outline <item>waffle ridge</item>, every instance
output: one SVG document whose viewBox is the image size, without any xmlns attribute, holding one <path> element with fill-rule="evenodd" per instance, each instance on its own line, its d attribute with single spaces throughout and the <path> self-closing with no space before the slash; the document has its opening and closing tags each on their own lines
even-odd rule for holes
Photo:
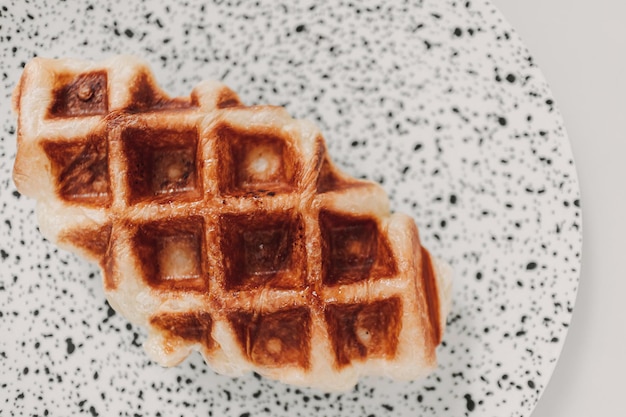
<svg viewBox="0 0 626 417">
<path fill-rule="evenodd" d="M 123 55 L 99 63 L 38 58 L 28 64 L 12 99 L 18 119 L 18 149 L 13 178 L 20 192 L 36 199 L 41 232 L 49 239 L 100 264 L 107 301 L 132 322 L 147 327 L 146 351 L 152 359 L 165 366 L 177 365 L 196 349 L 219 374 L 240 375 L 251 370 L 283 382 L 339 391 L 353 386 L 361 375 L 382 375 L 402 379 L 422 378 L 436 366 L 436 347 L 440 343 L 449 302 L 445 268 L 433 261 L 420 243 L 418 230 L 410 216 L 390 213 L 388 198 L 378 184 L 348 177 L 331 162 L 321 132 L 310 122 L 292 119 L 280 106 L 245 106 L 234 92 L 218 82 L 201 82 L 188 97 L 171 98 L 158 87 L 146 63 Z"/>
</svg>

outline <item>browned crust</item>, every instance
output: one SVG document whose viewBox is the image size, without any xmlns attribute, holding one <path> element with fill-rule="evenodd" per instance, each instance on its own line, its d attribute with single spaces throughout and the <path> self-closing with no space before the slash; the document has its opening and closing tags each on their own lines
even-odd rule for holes
<svg viewBox="0 0 626 417">
<path fill-rule="evenodd" d="M 108 149 L 106 136 L 95 133 L 79 141 L 65 143 L 52 140 L 46 140 L 42 144 L 45 153 L 51 162 L 52 174 L 55 179 L 56 191 L 61 199 L 93 207 L 108 207 L 111 203 L 111 193 L 108 166 Z"/>
<path fill-rule="evenodd" d="M 237 94 L 233 91 L 228 88 L 223 87 L 220 93 L 216 105 L 217 109 L 221 109 L 233 107 L 238 107 L 243 105 L 240 100 Z"/>
<path fill-rule="evenodd" d="M 421 247 L 421 279 L 423 279 L 425 296 L 427 306 L 431 332 L 434 343 L 435 346 L 442 342 L 442 338 L 441 312 L 440 305 L 439 292 L 438 285 L 430 254 L 424 247 Z"/>
<path fill-rule="evenodd" d="M 107 72 L 103 70 L 80 74 L 64 73 L 56 75 L 55 84 L 53 88 L 53 100 L 48 111 L 47 118 L 56 118 L 79 117 L 97 115 L 104 115 L 108 113 L 108 97 Z"/>
<path fill-rule="evenodd" d="M 306 256 L 304 224 L 300 215 L 294 212 L 260 212 L 232 215 L 221 215 L 219 224 L 220 236 L 220 248 L 223 260 L 223 267 L 225 275 L 223 286 L 228 290 L 242 290 L 263 287 L 274 288 L 299 289 L 304 287 L 306 278 L 304 273 L 307 262 Z"/>
<path fill-rule="evenodd" d="M 242 351 L 249 360 L 256 364 L 269 367 L 288 366 L 297 366 L 307 370 L 310 366 L 311 334 L 311 319 L 309 309 L 304 306 L 265 314 L 258 314 L 251 312 L 233 312 L 229 314 L 228 318 L 241 346 Z"/>
<path fill-rule="evenodd" d="M 209 313 L 203 312 L 185 312 L 181 313 L 164 313 L 152 316 L 149 323 L 156 328 L 162 330 L 165 334 L 165 336 L 168 341 L 165 346 L 170 346 L 176 343 L 176 341 L 183 340 L 202 344 L 205 348 L 210 350 L 214 348 L 216 344 L 212 336 L 213 320 Z"/>
<path fill-rule="evenodd" d="M 322 193 L 344 189 L 354 185 L 354 181 L 349 181 L 340 176 L 327 157 L 322 160 L 323 161 L 317 181 L 317 189 L 318 193 Z"/>
<path fill-rule="evenodd" d="M 132 87 L 130 104 L 125 111 L 132 112 L 159 111 L 166 110 L 187 109 L 197 105 L 190 97 L 183 97 L 171 98 L 166 94 L 160 90 L 150 72 L 146 69 L 138 74 L 133 82 L 129 83 Z"/>
<path fill-rule="evenodd" d="M 183 218 L 172 218 L 161 221 L 148 222 L 128 226 L 132 229 L 136 230 L 132 239 L 132 247 L 139 262 L 143 278 L 146 283 L 155 288 L 171 291 L 208 291 L 208 283 L 205 234 L 204 233 L 204 219 L 198 216 Z M 189 255 L 195 258 L 194 262 L 198 269 L 191 277 L 170 278 L 163 275 L 164 266 L 160 259 L 163 240 L 181 237 L 186 238 L 193 242 L 194 248 Z"/>
<path fill-rule="evenodd" d="M 86 252 L 93 259 L 100 263 L 102 263 L 109 250 L 111 233 L 112 228 L 111 224 L 107 224 L 100 227 L 92 228 L 71 230 L 64 233 L 59 237 L 59 242 L 69 244 Z"/>
<path fill-rule="evenodd" d="M 114 256 L 106 256 L 101 263 L 101 266 L 103 274 L 103 285 L 106 292 L 117 290 L 118 284 L 115 273 L 115 268 L 116 268 Z"/>
<path fill-rule="evenodd" d="M 354 283 L 372 278 L 382 278 L 397 275 L 397 265 L 390 248 L 390 243 L 382 231 L 378 220 L 374 217 L 343 214 L 322 210 L 319 215 L 319 221 L 322 238 L 322 280 L 325 285 L 331 286 Z"/>
<path fill-rule="evenodd" d="M 250 126 L 232 126 L 219 117 L 239 110 L 222 111 L 208 132 L 199 133 L 198 124 L 181 128 L 169 115 L 161 124 L 162 113 L 137 116 L 136 112 L 172 111 L 187 122 L 203 116 L 194 108 L 189 118 L 179 111 L 201 106 L 201 92 L 211 91 L 211 83 L 194 91 L 189 98 L 170 98 L 160 90 L 148 69 L 141 69 L 131 83 L 131 105 L 108 114 L 100 123 L 108 132 L 59 144 L 55 137 L 38 141 L 50 162 L 59 197 L 68 204 L 112 208 L 108 161 L 109 145 L 127 159 L 125 178 L 114 182 L 121 188 L 113 209 L 105 212 L 107 225 L 64 233 L 59 240 L 75 247 L 101 263 L 106 291 L 117 291 L 121 273 L 132 266 L 116 263 L 125 243 L 130 242 L 133 266 L 138 266 L 143 281 L 161 301 L 186 293 L 201 303 L 203 312 L 158 313 L 148 321 L 166 340 L 165 348 L 172 350 L 192 341 L 213 350 L 216 343 L 211 336 L 214 314 L 227 319 L 247 361 L 263 368 L 290 366 L 311 369 L 312 317 L 325 320 L 337 370 L 369 358 L 392 360 L 406 347 L 399 350 L 404 311 L 416 312 L 425 340 L 418 342 L 429 360 L 443 337 L 438 286 L 429 252 L 421 246 L 416 225 L 408 225 L 415 262 L 409 268 L 420 275 L 415 277 L 416 303 L 401 294 L 383 292 L 331 300 L 333 291 L 343 285 L 370 289 L 368 280 L 407 278 L 407 271 L 398 271 L 397 250 L 378 216 L 340 212 L 342 208 L 326 209 L 346 189 L 372 183 L 345 176 L 329 159 L 321 136 L 316 137 L 312 168 L 300 156 L 299 144 L 287 136 L 287 130 L 273 125 L 252 133 Z M 101 115 L 108 113 L 107 71 L 96 71 L 81 75 L 60 73 L 47 118 Z M 262 184 L 239 164 L 255 146 L 273 148 L 284 163 Z M 253 202 L 302 189 L 305 176 L 312 181 L 307 197 L 285 210 L 259 202 L 253 209 L 230 203 L 238 197 Z M 243 106 L 234 92 L 224 87 L 208 96 L 207 107 L 220 109 Z M 119 207 L 134 204 L 138 212 L 144 204 L 163 218 L 148 221 L 125 218 Z M 209 183 L 203 150 L 198 147 L 210 142 L 216 184 Z M 106 175 L 106 189 L 82 190 L 71 184 L 94 183 L 94 178 Z M 164 179 L 166 172 L 179 171 L 182 175 L 156 181 L 146 173 L 160 173 Z M 212 204 L 214 198 L 231 205 L 226 214 Z M 118 253 L 113 254 L 111 238 L 113 226 L 121 238 L 116 242 Z M 14 106 L 19 109 L 24 80 L 13 97 Z M 192 268 L 180 267 L 180 260 L 191 259 Z M 268 292 L 273 297 L 266 305 L 262 299 Z M 243 214 L 232 210 L 256 210 Z M 315 195 L 337 191 L 337 195 Z M 185 272 L 167 274 L 163 270 Z"/>
<path fill-rule="evenodd" d="M 274 193 L 282 193 L 293 191 L 298 180 L 298 177 L 302 170 L 302 165 L 293 147 L 286 145 L 283 134 L 277 129 L 273 132 L 251 134 L 251 133 L 241 131 L 226 124 L 221 124 L 214 129 L 213 134 L 216 139 L 218 166 L 218 186 L 222 194 L 237 195 L 244 195 L 250 192 L 262 192 L 270 190 Z M 250 175 L 243 163 L 248 152 L 253 148 L 260 146 L 274 147 L 278 156 L 284 161 L 284 165 L 279 168 L 275 173 L 264 182 L 254 183 L 248 180 Z"/>
<path fill-rule="evenodd" d="M 325 307 L 325 318 L 327 323 L 329 335 L 333 349 L 336 368 L 340 369 L 350 364 L 354 361 L 362 361 L 368 358 L 375 358 L 394 359 L 398 346 L 398 340 L 402 325 L 401 315 L 402 311 L 402 301 L 397 297 L 364 303 L 352 304 L 332 304 Z"/>
<path fill-rule="evenodd" d="M 179 128 L 157 129 L 144 126 L 133 126 L 123 130 L 120 137 L 127 164 L 126 180 L 128 189 L 127 200 L 130 205 L 149 200 L 167 203 L 174 201 L 192 201 L 199 200 L 202 196 L 202 158 L 198 158 L 198 131 L 194 128 Z M 178 178 L 168 178 L 167 173 L 168 167 L 175 167 L 179 172 Z"/>
</svg>

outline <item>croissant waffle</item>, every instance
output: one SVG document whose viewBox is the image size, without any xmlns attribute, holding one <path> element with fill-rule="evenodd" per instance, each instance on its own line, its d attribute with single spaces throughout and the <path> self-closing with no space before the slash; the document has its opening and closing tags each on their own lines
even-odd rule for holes
<svg viewBox="0 0 626 417">
<path fill-rule="evenodd" d="M 403 214 L 390 214 L 388 198 L 379 185 L 346 176 L 332 164 L 319 130 L 309 122 L 291 118 L 282 107 L 243 105 L 236 94 L 218 82 L 201 82 L 187 98 L 171 98 L 158 87 L 146 64 L 123 55 L 100 63 L 36 58 L 27 65 L 12 100 L 18 116 L 18 150 L 14 167 L 14 182 L 21 193 L 36 199 L 40 231 L 51 241 L 101 265 L 105 293 L 111 306 L 133 323 L 147 327 L 146 352 L 162 366 L 176 366 L 194 350 L 199 350 L 208 364 L 219 373 L 236 376 L 251 371 L 285 382 L 328 390 L 347 390 L 363 375 L 383 375 L 400 379 L 422 378 L 436 366 L 436 348 L 441 340 L 450 298 L 449 271 L 422 247 L 414 220 Z"/>
</svg>

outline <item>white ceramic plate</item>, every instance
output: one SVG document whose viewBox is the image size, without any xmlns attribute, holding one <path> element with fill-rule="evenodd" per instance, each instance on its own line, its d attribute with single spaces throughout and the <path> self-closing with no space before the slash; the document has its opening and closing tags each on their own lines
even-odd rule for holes
<svg viewBox="0 0 626 417">
<path fill-rule="evenodd" d="M 343 2 L 313 2 L 285 5 L 274 2 L 192 1 L 150 2 L 51 2 L 44 8 L 20 2 L 0 9 L 0 80 L 2 84 L 0 158 L 0 415 L 176 415 L 293 416 L 297 415 L 404 416 L 528 416 L 546 387 L 564 342 L 575 299 L 581 256 L 581 215 L 577 179 L 568 140 L 549 88 L 521 40 L 488 1 Z M 149 62 L 162 86 L 172 95 L 186 95 L 200 79 L 218 78 L 238 92 L 246 103 L 283 104 L 294 116 L 312 119 L 323 129 L 332 156 L 348 173 L 380 181 L 389 193 L 395 210 L 409 213 L 417 220 L 425 246 L 456 269 L 454 303 L 443 345 L 439 348 L 440 368 L 428 379 L 405 384 L 374 378 L 364 379 L 353 392 L 338 395 L 293 388 L 251 375 L 236 380 L 215 375 L 196 354 L 174 369 L 163 369 L 148 360 L 140 346 L 146 335 L 116 314 L 106 305 L 97 268 L 43 240 L 38 232 L 33 212 L 34 201 L 18 195 L 10 178 L 15 149 L 15 119 L 10 110 L 10 94 L 19 78 L 23 64 L 34 56 L 100 59 L 119 53 L 134 54 Z"/>
</svg>

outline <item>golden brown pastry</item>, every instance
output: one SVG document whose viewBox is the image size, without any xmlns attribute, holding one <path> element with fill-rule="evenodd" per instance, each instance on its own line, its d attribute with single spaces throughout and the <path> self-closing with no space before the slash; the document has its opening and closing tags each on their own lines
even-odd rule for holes
<svg viewBox="0 0 626 417">
<path fill-rule="evenodd" d="M 13 106 L 18 115 L 18 151 L 14 168 L 14 181 L 20 192 L 37 200 L 39 226 L 46 238 L 101 265 L 105 292 L 113 308 L 149 332 L 145 348 L 152 359 L 165 366 L 176 365 L 197 349 L 216 372 L 233 376 L 252 371 L 283 382 L 336 391 L 352 387 L 361 375 L 382 375 L 402 379 L 420 378 L 436 367 L 436 348 L 441 340 L 450 299 L 449 268 L 433 260 L 421 244 L 414 220 L 404 214 L 390 214 L 388 197 L 377 184 L 348 177 L 333 166 L 318 128 L 306 121 L 293 119 L 280 106 L 244 106 L 235 93 L 217 82 L 202 82 L 185 98 L 171 98 L 158 88 L 148 67 L 134 58 L 122 55 L 100 63 L 36 58 L 27 65 L 14 95 Z"/>
</svg>

